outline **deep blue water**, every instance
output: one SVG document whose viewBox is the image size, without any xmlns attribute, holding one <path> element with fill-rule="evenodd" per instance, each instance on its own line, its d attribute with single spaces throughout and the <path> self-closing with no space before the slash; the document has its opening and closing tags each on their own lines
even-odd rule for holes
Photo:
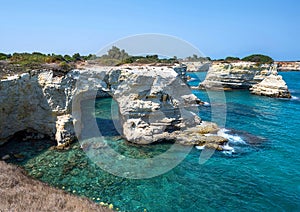
<svg viewBox="0 0 300 212">
<path fill-rule="evenodd" d="M 201 150 L 193 149 L 183 162 L 167 173 L 150 179 L 136 180 L 117 177 L 102 170 L 93 163 L 85 154 L 76 142 L 69 151 L 61 151 L 49 150 L 40 152 L 37 156 L 29 158 L 20 162 L 31 175 L 56 187 L 61 188 L 73 193 L 88 197 L 97 202 L 106 202 L 111 203 L 122 210 L 131 211 L 180 211 L 300 211 L 300 159 L 299 155 L 300 147 L 300 72 L 286 72 L 281 73 L 286 81 L 293 96 L 292 100 L 275 99 L 252 95 L 247 91 L 231 91 L 225 92 L 225 101 L 218 101 L 219 107 L 226 105 L 226 119 L 225 128 L 229 130 L 225 134 L 231 136 L 229 145 L 234 148 L 234 152 L 216 152 L 205 164 L 199 165 L 199 157 Z M 111 99 L 101 99 L 96 101 L 96 115 L 99 126 L 107 137 L 108 144 L 124 155 L 141 158 L 152 156 L 168 149 L 171 144 L 160 144 L 141 147 L 128 144 L 114 133 L 110 119 Z M 200 107 L 200 116 L 205 120 L 211 120 L 211 107 Z M 195 90 L 194 93 L 203 100 L 212 104 L 214 100 L 209 98 L 207 92 Z M 195 80 L 189 83 L 196 85 L 205 77 L 205 73 L 189 73 Z"/>
</svg>

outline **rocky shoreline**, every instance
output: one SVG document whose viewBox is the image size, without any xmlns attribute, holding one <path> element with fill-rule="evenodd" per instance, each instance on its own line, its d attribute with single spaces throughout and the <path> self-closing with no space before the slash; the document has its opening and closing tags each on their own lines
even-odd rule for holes
<svg viewBox="0 0 300 212">
<path fill-rule="evenodd" d="M 198 89 L 222 90 L 245 89 L 250 90 L 252 94 L 280 98 L 291 98 L 291 95 L 285 82 L 282 78 L 278 73 L 277 66 L 276 64 L 271 65 L 262 65 L 258 66 L 255 62 L 244 62 L 228 63 L 222 62 L 224 63 L 214 63 L 210 68 L 207 73 L 206 77 L 204 81 L 200 83 Z"/>
<path fill-rule="evenodd" d="M 123 137 L 128 141 L 138 144 L 147 144 L 164 140 L 173 140 L 185 145 L 203 145 L 207 143 L 214 143 L 206 147 L 222 150 L 222 145 L 228 141 L 216 135 L 208 139 L 207 133 L 217 132 L 217 127 L 212 129 L 210 123 L 206 125 L 213 131 L 202 133 L 200 129 L 206 126 L 196 114 L 195 107 L 203 102 L 193 95 L 185 83 L 184 72 L 172 67 L 139 66 L 135 67 L 125 66 L 127 67 L 89 67 L 73 70 L 64 75 L 54 75 L 53 71 L 35 71 L 7 77 L 0 82 L 0 91 L 1 95 L 0 102 L 0 137 L 2 144 L 16 133 L 22 131 L 26 133 L 28 139 L 38 139 L 46 136 L 57 141 L 58 148 L 63 148 L 78 137 L 84 136 L 80 131 L 84 129 L 80 116 L 80 101 L 87 99 L 111 95 L 118 102 Z M 191 128 L 194 136 L 189 136 Z"/>
<path fill-rule="evenodd" d="M 298 62 L 289 62 L 279 61 L 274 63 L 277 64 L 279 72 L 280 71 L 300 71 L 300 64 L 299 60 Z"/>
<path fill-rule="evenodd" d="M 222 150 L 222 145 L 226 145 L 227 139 L 217 136 L 218 126 L 212 128 L 210 123 L 204 122 L 196 115 L 198 106 L 204 103 L 194 95 L 186 84 L 186 72 L 187 66 L 153 66 L 149 65 L 137 66 L 126 65 L 120 67 L 84 66 L 61 75 L 57 75 L 51 70 L 40 70 L 3 77 L 0 82 L 0 121 L 1 125 L 0 132 L 0 145 L 19 132 L 25 132 L 27 139 L 38 139 L 46 137 L 56 141 L 59 149 L 67 146 L 74 140 L 86 136 L 82 131 L 88 125 L 82 122 L 81 113 L 81 100 L 112 96 L 118 102 L 121 134 L 127 141 L 137 144 L 148 144 L 165 140 L 170 140 L 186 145 L 204 145 L 215 149 Z M 264 66 L 257 67 L 255 63 L 249 62 L 239 62 L 237 63 L 214 63 L 209 69 L 205 80 L 199 85 L 198 89 L 219 89 L 223 90 L 234 89 L 249 89 L 252 94 L 281 98 L 292 98 L 282 77 L 278 75 L 276 65 L 271 68 Z M 199 129 L 206 128 L 212 130 L 204 133 Z M 213 135 L 209 139 L 207 134 Z"/>
<path fill-rule="evenodd" d="M 204 103 L 191 93 L 185 82 L 186 78 L 185 71 L 179 67 L 129 66 L 121 67 L 86 67 L 58 75 L 51 70 L 30 71 L 29 73 L 20 73 L 16 75 L 3 77 L 0 82 L 0 145 L 6 142 L 17 133 L 24 133 L 23 139 L 31 140 L 48 138 L 57 142 L 57 149 L 63 149 L 79 137 L 86 136 L 81 131 L 90 127 L 81 121 L 81 101 L 89 99 L 113 96 L 119 106 L 120 124 L 122 131 L 122 136 L 128 141 L 140 145 L 163 141 L 170 141 L 185 145 L 200 147 L 221 151 L 225 149 L 228 139 L 218 135 L 219 128 L 216 124 L 203 121 L 198 117 L 197 108 Z M 275 69 L 265 69 L 258 70 L 248 64 L 242 67 L 230 64 L 223 64 L 218 66 L 214 65 L 209 69 L 207 77 L 200 87 L 208 89 L 248 89 L 256 95 L 264 95 L 273 97 L 290 98 L 290 94 L 284 81 Z M 12 170 L 19 173 L 16 169 L 0 161 L 0 165 L 6 167 L 0 172 L 3 173 Z M 91 204 L 87 210 L 103 211 L 107 209 L 97 208 L 87 200 L 87 205 Z M 3 194 L 2 205 L 9 205 L 10 196 Z M 47 185 L 42 185 L 39 193 L 48 189 Z M 65 203 L 67 209 L 75 205 L 70 199 L 71 206 Z M 26 181 L 25 174 L 20 181 Z M 61 191 L 56 191 L 50 187 L 51 193 Z M 84 206 L 80 206 L 79 210 L 83 210 Z M 69 195 L 62 192 L 60 195 Z M 13 206 L 4 206 L 9 209 Z M 27 203 L 23 198 L 22 202 Z M 43 207 L 39 205 L 34 207 Z"/>
<path fill-rule="evenodd" d="M 199 62 L 195 62 L 183 61 L 182 63 L 186 65 L 187 67 L 187 71 L 190 72 L 204 72 L 208 71 L 210 65 L 218 64 L 223 63 L 232 63 L 236 65 L 237 66 L 244 66 L 248 64 L 250 64 L 254 66 L 257 64 L 253 62 L 236 61 L 238 62 L 231 61 L 233 62 L 225 61 L 220 62 L 218 61 L 213 61 Z M 300 71 L 300 62 L 298 61 L 275 61 L 274 64 L 277 65 L 278 69 L 278 71 L 284 72 L 287 71 Z M 263 64 L 264 67 L 268 67 L 270 65 L 266 64 Z"/>
</svg>

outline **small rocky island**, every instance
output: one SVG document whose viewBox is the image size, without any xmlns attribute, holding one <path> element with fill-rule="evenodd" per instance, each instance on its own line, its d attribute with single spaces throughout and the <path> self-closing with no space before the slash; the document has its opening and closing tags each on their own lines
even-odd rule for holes
<svg viewBox="0 0 300 212">
<path fill-rule="evenodd" d="M 266 64 L 258 66 L 255 62 L 241 62 L 231 62 L 213 63 L 209 69 L 205 79 L 199 86 L 200 89 L 226 90 L 239 89 L 248 89 L 252 93 L 258 95 L 280 98 L 291 98 L 291 95 L 285 82 L 279 74 L 278 76 L 277 68 L 277 64 L 269 65 Z"/>
</svg>

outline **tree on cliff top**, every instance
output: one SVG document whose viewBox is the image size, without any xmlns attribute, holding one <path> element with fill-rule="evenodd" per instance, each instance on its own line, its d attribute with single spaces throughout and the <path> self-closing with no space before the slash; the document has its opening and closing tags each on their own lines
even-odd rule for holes
<svg viewBox="0 0 300 212">
<path fill-rule="evenodd" d="M 107 65 L 111 66 L 116 65 L 122 63 L 127 59 L 130 57 L 128 53 L 123 49 L 121 50 L 117 47 L 116 46 L 112 46 L 111 49 L 108 50 L 107 54 L 105 54 L 103 55 L 98 58 L 97 59 L 98 62 L 103 65 Z"/>
<path fill-rule="evenodd" d="M 254 62 L 259 63 L 272 63 L 275 61 L 270 57 L 265 55 L 259 54 L 254 54 L 243 58 L 242 61 Z"/>
<path fill-rule="evenodd" d="M 123 60 L 128 58 L 129 56 L 127 52 L 126 53 L 124 49 L 121 50 L 117 47 L 116 46 L 112 46 L 112 48 L 108 50 L 108 53 L 102 56 L 101 57 L 101 58 L 106 59 L 110 59 Z"/>
<path fill-rule="evenodd" d="M 10 58 L 12 56 L 9 54 L 0 53 L 0 60 L 6 60 Z"/>
<path fill-rule="evenodd" d="M 204 62 L 211 61 L 211 58 L 209 57 L 205 57 L 199 56 L 195 54 L 191 55 L 193 56 L 189 56 L 185 58 L 185 61 L 192 62 Z"/>
<path fill-rule="evenodd" d="M 225 58 L 225 61 L 238 61 L 241 59 L 239 57 L 235 57 L 229 56 Z"/>
</svg>

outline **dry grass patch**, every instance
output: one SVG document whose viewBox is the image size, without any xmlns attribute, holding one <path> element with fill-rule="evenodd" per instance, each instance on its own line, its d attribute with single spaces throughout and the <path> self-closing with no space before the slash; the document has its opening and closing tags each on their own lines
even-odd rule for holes
<svg viewBox="0 0 300 212">
<path fill-rule="evenodd" d="M 8 164 L 3 161 L 0 161 L 0 211 L 69 211 L 101 211 L 99 212 L 111 211 L 110 209 L 104 208 L 85 198 L 77 197 L 60 190 L 51 187 L 41 182 L 28 177 L 22 169 L 16 166 Z"/>
</svg>

